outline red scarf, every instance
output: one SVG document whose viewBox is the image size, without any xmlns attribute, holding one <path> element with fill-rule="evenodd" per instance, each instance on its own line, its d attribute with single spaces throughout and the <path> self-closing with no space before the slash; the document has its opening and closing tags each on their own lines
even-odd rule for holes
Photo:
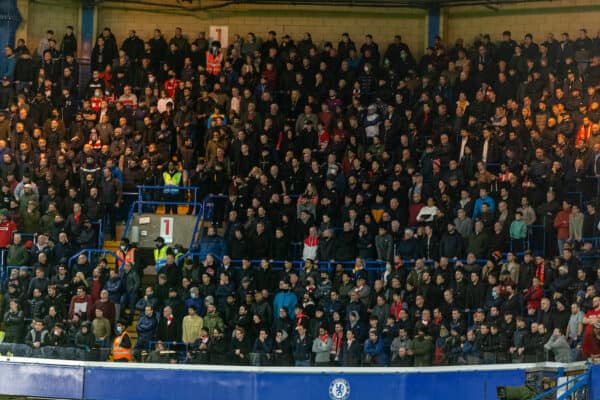
<svg viewBox="0 0 600 400">
<path fill-rule="evenodd" d="M 398 321 L 400 318 L 400 312 L 402 309 L 402 302 L 401 300 L 397 302 L 392 302 L 390 309 L 390 314 L 394 317 L 395 321 Z"/>
<path fill-rule="evenodd" d="M 332 338 L 332 346 L 331 351 L 337 354 L 338 354 L 342 347 L 343 339 L 344 334 L 339 335 L 335 332 Z"/>
<path fill-rule="evenodd" d="M 329 335 L 327 334 L 323 334 L 325 335 L 320 335 L 319 338 L 321 341 L 326 342 L 327 342 L 327 341 L 329 337 Z"/>
<path fill-rule="evenodd" d="M 536 266 L 536 273 L 535 275 L 539 280 L 542 286 L 544 283 L 544 273 L 545 267 L 544 269 L 544 264 L 543 262 Z"/>
<path fill-rule="evenodd" d="M 309 236 L 304 239 L 304 244 L 307 246 L 311 247 L 318 246 L 319 242 L 319 237 L 315 237 Z"/>
<path fill-rule="evenodd" d="M 308 317 L 304 314 L 302 313 L 295 315 L 296 321 L 296 325 L 299 326 L 300 326 L 303 320 L 304 319 Z"/>
</svg>

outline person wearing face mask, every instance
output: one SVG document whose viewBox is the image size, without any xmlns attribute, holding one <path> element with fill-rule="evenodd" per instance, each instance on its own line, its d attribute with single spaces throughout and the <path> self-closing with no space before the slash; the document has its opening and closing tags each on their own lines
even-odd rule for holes
<svg viewBox="0 0 600 400">
<path fill-rule="evenodd" d="M 373 101 L 373 97 L 377 84 L 377 80 L 374 73 L 374 67 L 368 62 L 364 64 L 362 69 L 363 73 L 359 75 L 358 80 L 360 85 L 361 103 L 367 104 Z"/>
<path fill-rule="evenodd" d="M 223 58 L 223 56 L 220 50 L 221 46 L 220 42 L 216 41 L 213 41 L 209 49 L 206 53 L 206 72 L 214 76 L 220 75 Z"/>
<path fill-rule="evenodd" d="M 128 333 L 125 328 L 126 324 L 123 320 L 119 320 L 115 329 L 116 336 L 113 342 L 112 355 L 113 361 L 118 362 L 131 362 L 132 358 L 132 344 Z"/>
<path fill-rule="evenodd" d="M 120 243 L 118 250 L 115 252 L 120 259 L 117 260 L 119 270 L 123 265 L 125 263 L 130 263 L 134 268 L 135 266 L 136 247 L 131 245 L 129 239 L 123 238 Z"/>
<path fill-rule="evenodd" d="M 202 315 L 205 313 L 204 306 L 204 300 L 201 298 L 198 286 L 194 286 L 189 289 L 189 296 L 185 296 L 185 304 L 186 308 L 193 307 L 198 315 Z"/>
</svg>

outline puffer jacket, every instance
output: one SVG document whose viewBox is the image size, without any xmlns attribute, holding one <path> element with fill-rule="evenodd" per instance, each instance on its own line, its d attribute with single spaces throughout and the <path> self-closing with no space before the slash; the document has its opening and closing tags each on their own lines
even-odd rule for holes
<svg viewBox="0 0 600 400">
<path fill-rule="evenodd" d="M 23 312 L 20 309 L 16 312 L 7 311 L 4 315 L 5 333 L 5 337 L 4 341 L 8 343 L 18 343 L 22 342 L 24 335 L 24 329 L 25 325 Z"/>
<path fill-rule="evenodd" d="M 149 341 L 154 337 L 158 323 L 158 322 L 155 316 L 148 317 L 148 316 L 144 314 L 140 316 L 140 317 L 137 323 L 136 330 L 138 337 L 138 341 Z"/>
</svg>

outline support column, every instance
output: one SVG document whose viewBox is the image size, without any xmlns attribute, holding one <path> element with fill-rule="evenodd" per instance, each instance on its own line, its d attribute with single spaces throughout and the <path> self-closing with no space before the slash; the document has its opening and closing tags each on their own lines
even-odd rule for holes
<svg viewBox="0 0 600 400">
<path fill-rule="evenodd" d="M 85 60 L 89 61 L 95 42 L 94 38 L 95 34 L 96 16 L 96 7 L 93 2 L 85 1 L 81 8 L 81 25 L 80 23 L 81 30 L 81 34 L 79 54 L 79 58 Z"/>
<path fill-rule="evenodd" d="M 428 46 L 432 46 L 434 42 L 435 37 L 441 34 L 441 12 L 439 4 L 433 4 L 428 8 L 427 25 L 427 42 Z"/>
<path fill-rule="evenodd" d="M 15 45 L 15 34 L 17 29 L 21 22 L 21 16 L 18 9 L 16 0 L 0 0 L 0 44 L 3 48 L 7 45 Z M 2 51 L 1 57 L 4 58 L 4 52 Z"/>
<path fill-rule="evenodd" d="M 16 31 L 15 36 L 15 44 L 17 39 L 23 39 L 29 47 L 28 25 L 30 5 L 30 0 L 16 0 L 16 4 L 18 9 L 18 11 L 21 17 L 21 22 Z"/>
<path fill-rule="evenodd" d="M 80 48 L 78 53 L 80 69 L 80 88 L 83 88 L 90 78 L 90 62 L 92 50 L 95 44 L 95 35 L 96 27 L 97 9 L 93 1 L 84 1 L 82 6 L 80 9 L 80 26 L 81 31 L 79 43 Z"/>
</svg>

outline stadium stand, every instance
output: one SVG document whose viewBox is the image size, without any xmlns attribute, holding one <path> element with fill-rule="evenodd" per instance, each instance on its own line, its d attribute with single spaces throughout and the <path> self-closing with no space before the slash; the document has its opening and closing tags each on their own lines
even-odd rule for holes
<svg viewBox="0 0 600 400">
<path fill-rule="evenodd" d="M 371 35 L 359 39 L 343 33 L 320 46 L 310 36 L 237 34 L 228 47 L 202 37 L 190 40 L 179 27 L 168 39 L 156 28 L 152 37 L 117 38 L 107 26 L 97 38 L 91 54 L 91 79 L 80 81 L 76 38 L 71 29 L 59 40 L 50 30 L 33 50 L 22 41 L 7 47 L 0 68 L 0 148 L 3 341 L 0 352 L 18 356 L 128 362 L 293 366 L 435 366 L 583 360 L 600 353 L 600 292 L 598 196 L 600 192 L 600 37 L 591 38 L 583 28 L 572 41 L 567 34 L 541 42 L 529 35 L 514 40 L 508 30 L 498 39 L 483 34 L 472 43 L 445 44 L 441 37 L 418 58 L 398 34 L 384 50 Z M 199 220 L 187 243 L 169 243 L 157 236 L 153 249 L 137 247 L 128 228 L 136 206 L 148 213 L 197 216 Z"/>
</svg>

